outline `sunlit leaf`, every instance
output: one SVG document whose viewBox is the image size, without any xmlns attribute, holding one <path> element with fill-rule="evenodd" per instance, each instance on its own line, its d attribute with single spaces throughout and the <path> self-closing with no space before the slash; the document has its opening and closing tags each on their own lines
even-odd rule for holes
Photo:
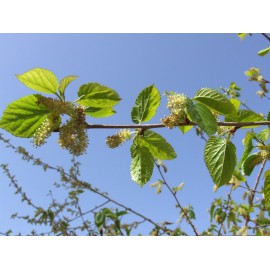
<svg viewBox="0 0 270 270">
<path fill-rule="evenodd" d="M 13 134 L 14 136 L 27 138 L 32 137 L 36 130 L 36 129 L 40 127 L 42 123 L 50 112 L 44 107 L 37 104 L 38 99 L 36 95 L 29 95 L 14 101 L 9 104 L 5 110 L 0 121 L 0 127 Z"/>
<path fill-rule="evenodd" d="M 69 75 L 71 76 L 67 76 L 63 78 L 60 82 L 59 87 L 59 91 L 63 93 L 64 93 L 68 85 L 77 78 L 77 76 Z"/>
<path fill-rule="evenodd" d="M 147 148 L 151 153 L 154 158 L 164 160 L 170 160 L 175 159 L 177 155 L 173 148 L 161 135 L 154 132 L 150 130 L 146 130 L 143 135 L 138 135 L 138 143 L 143 146 Z"/>
<path fill-rule="evenodd" d="M 270 47 L 268 47 L 264 49 L 259 51 L 257 54 L 260 56 L 264 56 L 268 54 L 270 50 Z"/>
<path fill-rule="evenodd" d="M 58 80 L 54 73 L 46 69 L 42 68 L 34 68 L 22 74 L 16 76 L 20 81 L 28 87 L 32 89 L 40 92 L 52 94 L 56 93 L 56 92 L 58 88 Z"/>
<path fill-rule="evenodd" d="M 205 147 L 204 154 L 204 158 L 206 165 L 213 180 L 215 184 L 219 187 L 228 183 L 232 177 L 236 164 L 236 151 L 235 147 L 232 142 L 228 142 L 224 139 L 211 136 L 207 142 Z"/>
<path fill-rule="evenodd" d="M 78 92 L 79 99 L 77 102 L 82 105 L 85 106 L 93 107 L 98 108 L 103 108 L 112 107 L 119 103 L 121 99 L 116 91 L 106 86 L 101 85 L 97 83 L 89 83 L 81 86 Z"/>
<path fill-rule="evenodd" d="M 131 117 L 133 122 L 139 124 L 143 122 L 149 121 L 155 114 L 157 109 L 160 104 L 160 99 L 161 99 L 159 91 L 158 91 L 154 85 L 150 85 L 152 86 L 147 87 L 140 92 L 136 100 L 135 105 L 132 109 L 131 113 Z"/>
<path fill-rule="evenodd" d="M 143 146 L 136 143 L 133 143 L 130 149 L 132 159 L 130 171 L 131 169 L 131 176 L 132 180 L 139 184 L 141 186 L 145 185 L 150 179 L 152 175 L 153 171 L 154 163 L 154 159 L 148 148 Z"/>
<path fill-rule="evenodd" d="M 237 120 L 237 115 L 236 110 L 233 104 L 224 96 L 218 92 L 212 89 L 208 88 L 203 88 L 197 92 L 195 97 L 193 99 L 202 104 L 222 115 L 228 116 L 236 120 Z"/>
</svg>

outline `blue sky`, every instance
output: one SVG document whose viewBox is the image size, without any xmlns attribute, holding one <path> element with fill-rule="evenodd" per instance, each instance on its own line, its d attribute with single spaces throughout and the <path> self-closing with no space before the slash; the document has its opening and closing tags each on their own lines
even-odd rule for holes
<svg viewBox="0 0 270 270">
<path fill-rule="evenodd" d="M 243 89 L 241 100 L 247 100 L 247 104 L 257 112 L 268 113 L 268 104 L 266 100 L 260 100 L 256 93 L 258 87 L 254 82 L 249 82 L 243 72 L 252 67 L 259 67 L 267 79 L 268 59 L 257 56 L 259 50 L 269 46 L 268 41 L 262 36 L 258 34 L 241 41 L 236 34 L 0 34 L 0 113 L 2 113 L 7 105 L 14 100 L 35 92 L 21 84 L 15 76 L 35 67 L 47 68 L 54 72 L 59 79 L 67 75 L 75 75 L 80 76 L 67 89 L 66 99 L 75 101 L 77 91 L 82 84 L 90 82 L 98 82 L 116 90 L 123 100 L 116 107 L 117 115 L 103 119 L 88 118 L 88 123 L 131 124 L 130 112 L 138 93 L 144 88 L 154 83 L 160 92 L 175 91 L 193 97 L 200 88 L 205 87 L 216 89 L 220 86 L 227 87 L 233 81 Z M 155 170 L 149 183 L 142 188 L 131 180 L 129 169 L 131 160 L 129 151 L 130 143 L 113 150 L 106 147 L 105 142 L 106 136 L 114 134 L 118 130 L 88 130 L 90 144 L 86 154 L 78 159 L 82 164 L 81 178 L 109 193 L 111 197 L 157 222 L 168 221 L 175 222 L 178 218 L 178 210 L 174 207 L 175 203 L 173 199 L 165 189 L 157 196 L 154 189 L 149 185 L 161 178 Z M 229 187 L 222 187 L 217 193 L 213 193 L 213 183 L 204 164 L 203 153 L 205 142 L 195 135 L 193 130 L 184 135 L 177 129 L 161 129 L 156 131 L 163 135 L 179 154 L 176 160 L 164 162 L 169 170 L 165 177 L 172 187 L 182 182 L 186 183 L 179 195 L 182 206 L 193 205 L 197 217 L 194 223 L 199 231 L 206 229 L 209 222 L 208 209 L 213 198 L 226 195 Z M 9 163 L 10 167 L 25 190 L 37 204 L 44 205 L 48 203 L 47 193 L 56 178 L 52 173 L 45 174 L 39 169 L 21 161 L 19 157 L 0 143 L 0 163 Z M 21 204 L 20 199 L 15 197 L 6 177 L 1 172 L 0 191 L 0 206 L 1 232 L 11 228 L 16 232 L 29 232 L 27 224 L 8 219 L 13 212 L 27 213 L 28 207 Z M 2 130 L 5 137 L 11 139 L 12 144 L 21 145 L 45 161 L 55 165 L 63 165 L 68 168 L 71 156 L 57 145 L 57 134 L 52 135 L 42 148 L 34 148 L 30 140 L 16 138 Z M 100 202 L 99 198 L 91 194 L 84 194 L 83 199 L 83 206 L 86 211 Z M 166 106 L 166 99 L 163 95 L 161 105 L 151 123 L 158 123 L 162 117 L 168 113 Z M 245 134 L 245 130 L 236 133 L 233 140 L 240 154 L 242 148 L 241 141 Z M 137 231 L 145 234 L 153 227 L 145 225 Z M 183 223 L 183 229 L 190 233 L 190 228 Z"/>
</svg>

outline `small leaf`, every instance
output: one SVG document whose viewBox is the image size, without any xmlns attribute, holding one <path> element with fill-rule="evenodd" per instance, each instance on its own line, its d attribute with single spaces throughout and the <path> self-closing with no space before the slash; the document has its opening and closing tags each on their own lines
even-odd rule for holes
<svg viewBox="0 0 270 270">
<path fill-rule="evenodd" d="M 213 180 L 215 184 L 219 187 L 228 183 L 232 177 L 236 164 L 236 151 L 235 147 L 232 142 L 228 142 L 224 139 L 211 136 L 207 142 L 205 147 L 204 154 L 204 158 L 206 165 Z"/>
<path fill-rule="evenodd" d="M 251 68 L 247 71 L 245 73 L 246 76 L 251 78 L 248 79 L 251 81 L 258 81 L 258 79 L 260 76 L 260 70 L 259 68 L 255 68 L 253 67 Z"/>
<path fill-rule="evenodd" d="M 131 117 L 133 122 L 138 124 L 151 120 L 152 118 L 155 114 L 157 109 L 160 104 L 160 99 L 161 99 L 159 91 L 158 91 L 154 85 L 150 85 L 152 86 L 147 87 L 141 91 L 136 100 L 135 105 L 132 109 L 131 113 Z"/>
<path fill-rule="evenodd" d="M 258 152 L 250 155 L 246 158 L 242 164 L 242 171 L 244 175 L 248 175 L 249 176 L 252 172 L 255 166 L 261 164 L 263 160 L 263 158 Z"/>
<path fill-rule="evenodd" d="M 236 169 L 238 170 L 242 165 L 242 164 L 244 161 L 248 156 L 250 154 L 254 147 L 252 143 L 252 139 L 254 138 L 255 134 L 252 132 L 247 132 L 245 137 L 243 141 L 243 143 L 245 147 L 244 151 L 242 155 L 241 159 L 238 164 Z"/>
<path fill-rule="evenodd" d="M 243 40 L 246 38 L 247 34 L 248 33 L 239 33 L 237 34 L 240 39 Z"/>
<path fill-rule="evenodd" d="M 105 108 L 112 107 L 119 103 L 121 99 L 116 91 L 106 86 L 101 85 L 97 83 L 89 83 L 81 86 L 78 92 L 79 99 L 77 102 L 82 105 L 85 106 L 93 107 L 98 108 Z"/>
<path fill-rule="evenodd" d="M 178 191 L 182 190 L 183 186 L 184 188 L 184 183 L 183 182 L 181 183 L 176 187 L 173 187 L 172 190 L 174 194 L 175 192 L 175 195 Z"/>
<path fill-rule="evenodd" d="M 111 116 L 115 114 L 116 113 L 113 108 L 114 107 L 99 108 L 91 107 L 87 107 L 84 111 L 86 115 L 96 118 L 102 118 Z"/>
<path fill-rule="evenodd" d="M 132 180 L 139 184 L 141 186 L 145 185 L 150 179 L 152 175 L 153 171 L 154 163 L 154 159 L 150 152 L 147 148 L 136 143 L 133 143 L 130 150 L 132 159 L 131 166 L 131 176 Z"/>
<path fill-rule="evenodd" d="M 265 205 L 269 212 L 270 206 L 270 170 L 268 170 L 265 172 L 264 179 L 265 177 L 263 192 L 265 201 Z"/>
<path fill-rule="evenodd" d="M 193 126 L 189 125 L 191 126 L 179 126 L 177 127 L 179 128 L 184 135 L 186 133 L 193 128 Z"/>
<path fill-rule="evenodd" d="M 177 156 L 172 146 L 160 135 L 150 130 L 146 130 L 143 135 L 138 135 L 137 140 L 138 138 L 138 143 L 142 146 L 146 147 L 151 153 L 154 158 L 164 160 L 171 160 L 175 158 Z"/>
<path fill-rule="evenodd" d="M 259 51 L 257 54 L 260 56 L 264 56 L 268 54 L 270 50 L 270 47 L 268 47 L 264 49 Z"/>
<path fill-rule="evenodd" d="M 95 224 L 97 227 L 102 227 L 100 226 L 104 225 L 106 219 L 106 215 L 105 215 L 104 211 L 102 211 L 98 212 L 95 216 L 95 220 L 94 218 Z"/>
<path fill-rule="evenodd" d="M 237 99 L 233 98 L 229 100 L 233 105 L 235 107 L 236 111 L 238 111 L 241 105 L 241 102 Z"/>
<path fill-rule="evenodd" d="M 78 77 L 79 76 L 75 76 L 72 75 L 68 76 L 67 76 L 63 78 L 60 82 L 59 87 L 59 91 L 63 93 L 64 93 L 68 85 Z"/>
<path fill-rule="evenodd" d="M 231 102 L 224 96 L 218 92 L 212 89 L 207 88 L 203 88 L 197 92 L 195 98 L 194 96 L 194 100 L 203 104 L 212 110 L 213 110 L 222 115 L 225 115 L 237 120 L 237 114 L 235 108 Z"/>
<path fill-rule="evenodd" d="M 268 128 L 266 128 L 262 130 L 255 136 L 258 138 L 264 141 L 268 141 L 270 134 L 270 129 Z"/>
<path fill-rule="evenodd" d="M 32 89 L 40 92 L 52 94 L 56 93 L 56 92 L 58 88 L 58 80 L 54 73 L 46 69 L 40 68 L 34 68 L 20 75 L 15 76 L 20 80 L 20 81 L 28 87 Z"/>
<path fill-rule="evenodd" d="M 4 129 L 14 135 L 14 136 L 26 138 L 32 137 L 36 130 L 36 129 L 40 127 L 42 123 L 50 112 L 44 107 L 38 105 L 37 102 L 38 100 L 37 95 L 29 95 L 14 101 L 9 104 L 5 110 L 0 121 L 0 127 Z"/>
</svg>

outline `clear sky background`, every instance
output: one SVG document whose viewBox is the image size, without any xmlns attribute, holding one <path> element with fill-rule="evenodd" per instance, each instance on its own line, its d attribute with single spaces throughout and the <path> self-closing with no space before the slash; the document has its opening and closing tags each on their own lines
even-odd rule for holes
<svg viewBox="0 0 270 270">
<path fill-rule="evenodd" d="M 193 97 L 200 88 L 205 87 L 216 89 L 221 86 L 228 87 L 233 81 L 243 89 L 241 101 L 246 100 L 248 105 L 257 112 L 267 114 L 269 110 L 268 101 L 259 99 L 255 92 L 260 89 L 256 83 L 248 81 L 243 72 L 252 67 L 260 67 L 263 75 L 269 79 L 269 59 L 256 56 L 259 50 L 269 46 L 269 42 L 262 36 L 258 34 L 241 41 L 236 34 L 0 34 L 0 113 L 2 114 L 6 106 L 15 99 L 35 93 L 19 82 L 15 76 L 35 67 L 47 68 L 55 73 L 59 80 L 66 75 L 75 75 L 80 76 L 67 89 L 66 98 L 71 101 L 75 100 L 80 85 L 90 82 L 98 82 L 117 91 L 123 100 L 115 107 L 117 114 L 108 118 L 101 119 L 87 118 L 88 123 L 131 124 L 130 112 L 137 96 L 142 89 L 154 83 L 161 94 L 167 91 L 175 91 Z M 158 222 L 166 221 L 175 222 L 179 216 L 179 212 L 172 197 L 165 188 L 159 196 L 149 185 L 160 178 L 156 168 L 150 181 L 142 188 L 132 181 L 130 175 L 130 142 L 116 149 L 109 149 L 105 143 L 106 136 L 114 134 L 118 130 L 88 130 L 90 143 L 86 154 L 77 159 L 82 163 L 81 178 L 108 193 L 114 199 Z M 201 231 L 207 228 L 209 221 L 208 209 L 213 198 L 226 195 L 229 187 L 222 187 L 217 193 L 213 193 L 213 184 L 203 160 L 204 141 L 197 137 L 193 129 L 184 135 L 176 128 L 172 130 L 163 128 L 155 131 L 163 135 L 176 151 L 178 156 L 174 161 L 164 161 L 169 170 L 165 177 L 172 187 L 184 181 L 185 185 L 179 196 L 182 206 L 193 205 L 196 215 L 195 226 Z M 0 163 L 9 163 L 13 173 L 35 203 L 45 207 L 49 203 L 48 190 L 53 188 L 53 183 L 57 178 L 53 173 L 43 173 L 42 170 L 22 161 L 19 157 L 0 143 Z M 29 233 L 29 225 L 23 222 L 9 219 L 13 212 L 27 213 L 29 208 L 21 203 L 19 198 L 13 195 L 14 190 L 10 188 L 8 178 L 0 173 L 0 216 L 2 232 L 12 228 L 14 232 Z M 30 153 L 53 165 L 62 165 L 68 168 L 71 157 L 67 151 L 60 148 L 57 143 L 57 134 L 52 135 L 42 148 L 34 148 L 30 139 L 16 138 L 1 129 L 4 136 L 11 139 L 12 144 L 24 146 Z M 93 194 L 86 193 L 83 197 L 83 209 L 88 210 L 102 201 Z M 156 115 L 149 123 L 159 123 L 161 118 L 169 113 L 166 107 L 166 98 L 162 96 L 162 101 Z M 240 155 L 243 149 L 241 143 L 246 130 L 239 130 L 233 139 Z M 153 226 L 145 223 L 136 233 L 147 234 Z M 183 222 L 183 230 L 192 233 L 191 229 Z M 55 196 L 61 199 L 62 195 L 55 192 Z"/>
</svg>

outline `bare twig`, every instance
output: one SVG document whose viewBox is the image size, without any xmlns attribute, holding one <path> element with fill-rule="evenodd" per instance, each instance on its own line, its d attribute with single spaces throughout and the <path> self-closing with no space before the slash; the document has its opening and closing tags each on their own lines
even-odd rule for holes
<svg viewBox="0 0 270 270">
<path fill-rule="evenodd" d="M 162 177 L 163 182 L 173 196 L 176 202 L 178 207 L 180 208 L 184 215 L 188 223 L 192 228 L 196 236 L 198 236 L 200 235 L 197 230 L 196 228 L 187 214 L 185 210 L 181 205 L 176 195 L 168 184 L 161 170 L 159 164 L 158 166 L 156 162 L 155 163 L 156 167 L 157 167 L 161 177 Z"/>
<path fill-rule="evenodd" d="M 266 34 L 264 33 L 260 33 L 269 41 L 270 41 L 270 37 Z"/>
</svg>

